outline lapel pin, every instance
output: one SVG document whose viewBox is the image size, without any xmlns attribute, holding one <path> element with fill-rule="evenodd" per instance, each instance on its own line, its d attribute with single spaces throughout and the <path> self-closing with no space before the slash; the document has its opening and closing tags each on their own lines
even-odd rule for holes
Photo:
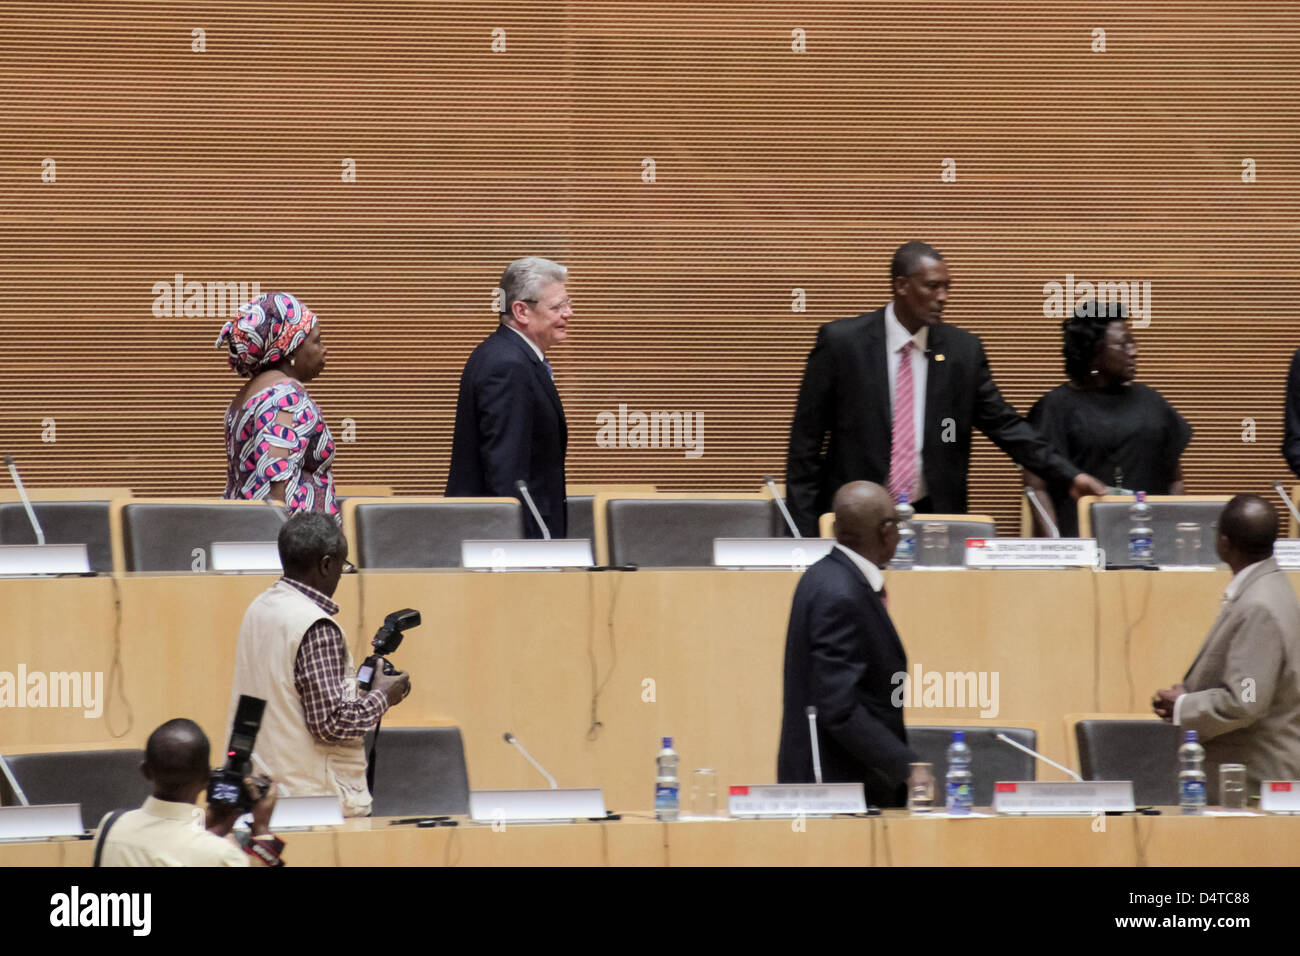
<svg viewBox="0 0 1300 956">
<path fill-rule="evenodd" d="M 940 353 L 935 356 L 935 360 L 938 362 L 942 362 L 945 361 L 945 355 L 942 353 Z"/>
</svg>

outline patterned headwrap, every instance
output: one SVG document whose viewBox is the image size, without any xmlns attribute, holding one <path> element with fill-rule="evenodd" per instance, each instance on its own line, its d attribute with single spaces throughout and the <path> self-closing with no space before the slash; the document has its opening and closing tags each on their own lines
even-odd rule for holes
<svg viewBox="0 0 1300 956">
<path fill-rule="evenodd" d="M 280 292 L 262 294 L 240 308 L 238 317 L 224 325 L 216 343 L 216 348 L 227 347 L 229 364 L 240 376 L 248 378 L 287 357 L 310 335 L 316 323 L 316 316 L 292 294 Z"/>
</svg>

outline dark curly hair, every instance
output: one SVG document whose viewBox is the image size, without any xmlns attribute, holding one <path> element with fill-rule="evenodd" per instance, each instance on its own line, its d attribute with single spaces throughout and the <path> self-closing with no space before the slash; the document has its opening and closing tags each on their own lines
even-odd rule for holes
<svg viewBox="0 0 1300 956">
<path fill-rule="evenodd" d="M 1063 340 L 1062 353 L 1064 357 L 1066 374 L 1075 384 L 1086 385 L 1091 379 L 1091 373 L 1099 344 L 1104 341 L 1108 326 L 1113 322 L 1127 320 L 1127 311 L 1122 303 L 1111 303 L 1099 304 L 1094 300 L 1087 300 L 1077 304 L 1073 315 L 1062 322 Z"/>
</svg>

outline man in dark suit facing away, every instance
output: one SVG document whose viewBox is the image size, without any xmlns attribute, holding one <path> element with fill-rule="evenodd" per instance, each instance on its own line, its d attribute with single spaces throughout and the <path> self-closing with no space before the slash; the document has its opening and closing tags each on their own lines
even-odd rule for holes
<svg viewBox="0 0 1300 956">
<path fill-rule="evenodd" d="M 894 499 L 906 493 L 918 513 L 965 513 L 972 427 L 977 427 L 1022 467 L 1043 478 L 1063 481 L 1075 496 L 1106 493 L 1104 485 L 1055 452 L 999 393 L 978 335 L 942 323 L 951 278 L 940 251 L 922 242 L 908 242 L 895 251 L 891 265 L 892 300 L 885 308 L 822 325 L 807 363 L 791 428 L 786 471 L 788 506 L 802 535 L 816 536 L 818 515 L 828 510 L 833 491 L 849 481 L 866 480 L 885 485 Z"/>
<path fill-rule="evenodd" d="M 451 460 L 446 495 L 458 497 L 520 497 L 515 482 L 524 480 L 551 537 L 564 538 L 566 531 L 565 457 L 567 446 L 567 425 L 546 352 L 565 338 L 573 310 L 566 290 L 567 268 L 539 256 L 512 261 L 501 278 L 503 311 L 499 328 L 472 351 L 460 381 Z M 543 532 L 525 507 L 524 520 L 526 537 L 541 538 Z"/>
<path fill-rule="evenodd" d="M 893 676 L 907 673 L 907 656 L 887 612 L 881 568 L 892 558 L 900 536 L 893 500 L 882 486 L 860 480 L 841 487 L 834 497 L 837 543 L 829 553 L 806 571 L 796 588 L 788 629 L 784 669 L 784 704 L 778 763 L 778 783 L 815 782 L 807 707 L 816 706 L 818 746 L 824 782 L 863 782 L 869 805 L 895 807 L 905 805 L 909 764 L 918 759 L 908 745 L 902 710 L 891 701 L 898 683 Z"/>
</svg>

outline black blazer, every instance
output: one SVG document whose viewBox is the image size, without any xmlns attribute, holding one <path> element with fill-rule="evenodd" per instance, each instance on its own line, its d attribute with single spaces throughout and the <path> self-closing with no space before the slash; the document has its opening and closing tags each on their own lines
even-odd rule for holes
<svg viewBox="0 0 1300 956">
<path fill-rule="evenodd" d="M 1300 348 L 1293 354 L 1289 369 L 1286 388 L 1284 438 L 1281 451 L 1293 473 L 1300 477 Z"/>
<path fill-rule="evenodd" d="M 565 458 L 567 446 L 567 427 L 560 398 L 546 366 L 517 332 L 503 325 L 472 351 L 460 380 L 451 459 L 446 495 L 460 497 L 519 497 L 514 482 L 523 479 L 553 538 L 566 536 Z M 525 533 L 529 538 L 543 536 L 525 505 L 524 514 Z"/>
<path fill-rule="evenodd" d="M 818 515 L 828 511 L 835 491 L 848 481 L 867 480 L 883 485 L 888 482 L 892 439 L 892 397 L 889 390 L 884 308 L 821 326 L 807 363 L 791 428 L 786 471 L 788 506 L 803 535 L 816 535 Z M 923 453 L 923 470 L 932 509 L 935 513 L 965 513 L 972 427 L 978 428 L 1018 464 L 1045 479 L 1071 482 L 1080 470 L 1049 447 L 1032 427 L 1004 400 L 994 382 L 979 336 L 956 327 L 943 324 L 929 328 Z M 829 432 L 829 443 L 823 455 L 824 440 Z"/>
<path fill-rule="evenodd" d="M 879 597 L 850 558 L 836 548 L 805 571 L 794 596 L 787 637 L 784 672 L 784 704 L 777 774 L 779 783 L 812 783 L 814 775 L 806 707 L 813 704 L 818 710 L 818 744 L 824 782 L 863 782 L 869 804 L 886 807 L 905 805 L 909 763 L 919 760 L 908 746 L 902 708 L 893 706 L 892 696 L 903 685 L 893 675 L 906 673 L 907 655 Z"/>
</svg>

